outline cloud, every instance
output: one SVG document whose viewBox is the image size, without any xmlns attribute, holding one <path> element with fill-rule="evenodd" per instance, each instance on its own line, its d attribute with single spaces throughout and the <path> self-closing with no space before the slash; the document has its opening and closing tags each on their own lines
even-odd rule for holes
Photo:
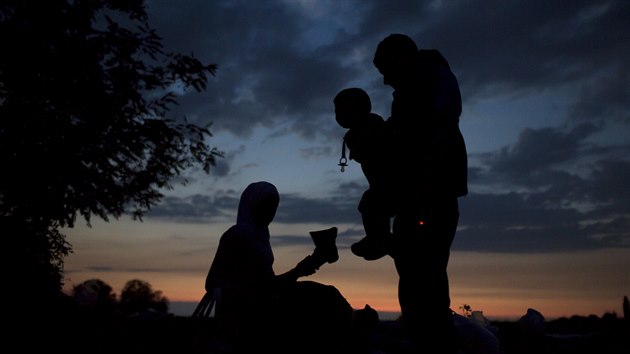
<svg viewBox="0 0 630 354">
<path fill-rule="evenodd" d="M 630 111 L 628 108 L 628 102 L 630 102 L 630 65 L 627 64 L 622 67 L 611 67 L 609 72 L 606 72 L 602 75 L 594 78 L 589 82 L 580 85 L 580 90 L 575 101 L 567 115 L 567 119 L 579 122 L 586 121 L 606 122 L 606 121 L 630 124 Z M 629 49 L 625 55 L 630 55 Z"/>
<path fill-rule="evenodd" d="M 584 192 L 592 203 L 603 204 L 609 206 L 604 210 L 613 211 L 607 208 L 618 208 L 617 212 L 621 214 L 625 211 L 630 211 L 630 188 L 628 188 L 628 181 L 630 181 L 630 161 L 626 160 L 617 160 L 605 159 L 596 162 L 590 175 L 590 179 L 583 188 Z"/>
<path fill-rule="evenodd" d="M 489 252 L 517 252 L 521 253 L 536 252 L 553 252 L 584 249 L 590 249 L 607 246 L 590 239 L 587 233 L 579 226 L 580 215 L 578 211 L 572 209 L 552 208 L 544 208 L 528 202 L 524 195 L 513 193 L 494 195 L 488 194 L 482 195 L 472 194 L 463 199 L 460 203 L 460 227 L 453 245 L 453 249 L 458 250 Z"/>
<path fill-rule="evenodd" d="M 316 147 L 307 148 L 303 149 L 300 149 L 300 155 L 306 159 L 312 158 L 316 158 L 324 156 L 330 156 L 332 153 L 332 147 L 328 146 L 318 146 Z"/>
<path fill-rule="evenodd" d="M 598 129 L 591 124 L 582 124 L 573 128 L 565 130 L 558 128 L 525 129 L 514 144 L 491 153 L 483 154 L 481 167 L 472 167 L 470 175 L 471 183 L 476 186 L 484 186 L 480 190 L 493 192 L 472 193 L 462 201 L 462 229 L 459 233 L 455 248 L 484 251 L 496 250 L 510 252 L 554 252 L 566 250 L 603 248 L 608 247 L 628 247 L 630 243 L 630 234 L 627 227 L 630 220 L 630 191 L 625 185 L 630 177 L 630 162 L 627 157 L 628 145 L 603 147 L 588 142 L 588 138 Z"/>
<path fill-rule="evenodd" d="M 204 60 L 219 64 L 219 70 L 205 92 L 184 95 L 176 112 L 186 112 L 194 119 L 204 122 L 212 121 L 214 132 L 228 131 L 240 137 L 249 137 L 257 126 L 271 127 L 291 121 L 287 132 L 311 138 L 318 135 L 331 139 L 330 120 L 332 96 L 342 88 L 359 84 L 365 87 L 374 98 L 375 106 L 387 109 L 391 90 L 383 85 L 380 77 L 371 64 L 371 58 L 378 42 L 391 32 L 409 33 L 421 47 L 439 49 L 446 55 L 459 79 L 466 104 L 472 104 L 478 99 L 495 95 L 520 95 L 574 85 L 583 91 L 574 97 L 572 119 L 595 116 L 627 121 L 628 114 L 625 108 L 629 95 L 629 49 L 624 40 L 630 32 L 627 25 L 630 8 L 624 1 L 573 1 L 570 6 L 556 2 L 498 2 L 476 1 L 458 2 L 376 1 L 367 3 L 358 1 L 338 4 L 280 1 L 250 2 L 230 1 L 210 2 L 198 0 L 185 2 L 153 1 L 149 3 L 150 17 L 158 32 L 163 35 L 168 48 L 193 53 Z"/>
<path fill-rule="evenodd" d="M 278 209 L 275 220 L 278 222 L 291 224 L 304 223 L 320 223 L 324 221 L 331 224 L 356 222 L 358 215 L 356 200 L 339 197 L 334 197 L 326 199 L 319 199 L 305 198 L 295 194 L 286 194 L 281 196 L 281 205 Z"/>
<path fill-rule="evenodd" d="M 190 53 L 220 66 L 205 92 L 184 94 L 174 114 L 187 113 L 192 121 L 213 122 L 212 133 L 231 133 L 238 139 L 250 138 L 258 127 L 268 127 L 274 137 L 291 134 L 311 143 L 299 151 L 304 159 L 336 154 L 339 133 L 333 119 L 332 97 L 343 87 L 357 86 L 366 88 L 378 113 L 387 118 L 392 94 L 370 62 L 377 43 L 391 32 L 411 34 L 421 48 L 438 48 L 448 59 L 460 83 L 465 106 L 473 109 L 478 102 L 508 102 L 514 99 L 544 99 L 562 103 L 543 126 L 523 126 L 516 141 L 480 155 L 471 145 L 469 177 L 472 193 L 461 201 L 461 227 L 454 244 L 455 249 L 506 252 L 543 252 L 606 247 L 628 247 L 628 192 L 630 144 L 624 143 L 630 121 L 630 49 L 626 40 L 630 35 L 630 4 L 625 1 L 574 1 L 570 3 L 542 1 L 507 2 L 503 1 L 388 1 L 312 2 L 276 1 L 200 1 L 149 1 L 151 21 L 165 40 L 167 48 Z M 356 205 L 366 185 L 358 183 L 339 185 L 332 197 L 311 198 L 294 193 L 283 194 L 276 223 L 361 223 Z M 151 211 L 150 217 L 199 222 L 234 217 L 239 193 L 225 189 L 183 197 L 169 197 Z M 237 155 L 245 150 L 243 146 L 219 161 L 213 176 L 224 179 L 234 177 L 252 165 L 239 165 Z M 483 124 L 480 114 L 466 124 Z M 621 137 L 614 141 L 607 138 L 616 134 Z M 361 230 L 342 230 L 353 234 Z"/>
<path fill-rule="evenodd" d="M 181 104 L 195 119 L 214 121 L 213 130 L 217 132 L 227 130 L 238 136 L 248 137 L 256 126 L 273 126 L 277 121 L 289 119 L 305 123 L 293 125 L 294 130 L 301 134 L 312 134 L 310 118 L 324 112 L 328 113 L 332 94 L 346 81 L 359 73 L 351 68 L 342 68 L 337 53 L 325 51 L 305 51 L 302 45 L 306 35 L 305 24 L 292 7 L 280 2 L 249 3 L 245 6 L 237 2 L 191 2 L 155 3 L 151 4 L 153 22 L 159 33 L 167 33 L 165 40 L 167 47 L 187 52 L 194 50 L 198 57 L 220 65 L 216 78 L 212 79 L 207 91 L 200 94 L 192 93 L 179 98 Z M 172 22 L 178 22 L 177 28 L 173 28 Z"/>
<path fill-rule="evenodd" d="M 212 196 L 200 194 L 196 194 L 184 197 L 172 196 L 165 196 L 158 205 L 154 206 L 146 215 L 147 218 L 159 219 L 180 222 L 205 223 L 217 220 L 223 220 L 235 216 L 240 195 L 231 190 L 215 192 Z"/>
<path fill-rule="evenodd" d="M 565 129 L 556 128 L 526 129 L 514 144 L 494 152 L 482 154 L 480 165 L 470 167 L 471 194 L 460 201 L 461 209 L 460 230 L 457 235 L 454 249 L 494 252 L 553 252 L 611 247 L 630 247 L 630 234 L 627 230 L 630 223 L 630 190 L 625 186 L 630 178 L 630 161 L 619 157 L 627 156 L 630 146 L 599 147 L 586 141 L 598 129 L 589 123 Z M 287 224 L 318 223 L 359 225 L 351 230 L 340 230 L 353 238 L 361 235 L 360 216 L 356 208 L 360 196 L 367 187 L 364 183 L 351 182 L 340 184 L 328 197 L 312 198 L 293 193 L 281 193 L 281 202 L 274 222 Z M 183 222 L 205 222 L 222 218 L 234 221 L 239 195 L 235 190 L 217 191 L 213 196 L 198 194 L 187 197 L 168 197 L 148 215 L 154 218 L 163 218 Z M 304 240 L 286 235 L 279 242 L 283 244 L 303 244 Z"/>
<path fill-rule="evenodd" d="M 628 51 L 621 38 L 628 33 L 627 19 L 630 12 L 630 8 L 624 1 L 607 1 L 594 3 L 590 1 L 573 1 L 570 6 L 560 2 L 520 2 L 470 1 L 466 2 L 442 2 L 442 6 L 431 12 L 431 17 L 419 22 L 423 24 L 416 34 L 419 43 L 440 49 L 447 55 L 460 77 L 463 84 L 464 97 L 471 99 L 478 95 L 522 93 L 543 88 L 551 88 L 581 81 L 606 70 L 611 67 L 630 66 L 622 57 L 627 57 Z"/>
<path fill-rule="evenodd" d="M 235 220 L 240 197 L 240 193 L 230 190 L 224 191 L 215 191 L 213 195 L 196 194 L 184 197 L 172 196 L 167 196 L 145 216 L 148 218 L 159 219 L 181 222 L 195 222 L 204 223 L 217 220 Z M 334 197 L 323 199 L 306 198 L 295 194 L 286 193 L 281 195 L 280 205 L 276 214 L 275 222 L 290 224 L 305 223 L 318 223 L 324 220 L 330 223 L 349 223 L 356 222 L 358 214 L 356 207 L 358 198 L 349 196 L 347 191 L 342 197 Z"/>
<path fill-rule="evenodd" d="M 503 148 L 497 151 L 481 155 L 481 160 L 489 166 L 488 177 L 496 181 L 503 180 L 509 183 L 525 185 L 532 184 L 541 185 L 548 184 L 547 180 L 540 179 L 547 177 L 546 172 L 552 171 L 585 155 L 589 152 L 584 140 L 599 130 L 597 127 L 588 122 L 566 131 L 560 128 L 543 128 L 539 129 L 525 128 L 520 134 L 517 141 L 511 146 Z"/>
</svg>

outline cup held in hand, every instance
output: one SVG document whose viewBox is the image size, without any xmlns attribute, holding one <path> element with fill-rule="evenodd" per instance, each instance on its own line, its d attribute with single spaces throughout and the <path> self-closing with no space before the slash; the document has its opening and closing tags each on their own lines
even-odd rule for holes
<svg viewBox="0 0 630 354">
<path fill-rule="evenodd" d="M 337 231 L 337 227 L 332 227 L 327 229 L 312 231 L 310 233 L 312 239 L 316 247 L 313 253 L 313 257 L 321 261 L 321 263 L 332 263 L 336 262 L 339 258 L 338 252 L 336 244 Z"/>
</svg>

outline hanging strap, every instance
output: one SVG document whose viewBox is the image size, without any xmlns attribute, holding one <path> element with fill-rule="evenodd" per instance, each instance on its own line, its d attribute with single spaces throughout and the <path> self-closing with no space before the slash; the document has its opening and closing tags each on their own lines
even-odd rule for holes
<svg viewBox="0 0 630 354">
<path fill-rule="evenodd" d="M 211 312 L 215 304 L 215 301 L 208 292 L 206 292 L 197 306 L 192 315 L 192 317 L 205 318 L 210 317 Z"/>
<path fill-rule="evenodd" d="M 348 165 L 347 162 L 346 153 L 346 149 L 345 136 L 343 140 L 342 138 L 342 152 L 341 157 L 339 161 L 338 166 L 340 166 L 340 171 L 343 172 L 345 171 L 345 167 L 349 166 Z"/>
</svg>

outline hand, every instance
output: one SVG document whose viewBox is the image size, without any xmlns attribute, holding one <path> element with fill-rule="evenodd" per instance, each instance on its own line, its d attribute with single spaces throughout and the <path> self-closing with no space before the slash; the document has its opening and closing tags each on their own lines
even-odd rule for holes
<svg viewBox="0 0 630 354">
<path fill-rule="evenodd" d="M 313 257 L 309 255 L 299 262 L 294 269 L 298 277 L 302 277 L 311 275 L 315 273 L 319 267 L 317 266 L 315 261 Z"/>
</svg>

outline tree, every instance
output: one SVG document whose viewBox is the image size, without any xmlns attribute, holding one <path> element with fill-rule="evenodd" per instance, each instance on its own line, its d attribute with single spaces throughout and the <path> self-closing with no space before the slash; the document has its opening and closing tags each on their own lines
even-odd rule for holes
<svg viewBox="0 0 630 354">
<path fill-rule="evenodd" d="M 17 253 L 21 262 L 12 268 L 23 271 L 11 278 L 40 298 L 59 293 L 63 284 L 63 259 L 73 250 L 59 230 L 63 227 L 73 227 L 78 215 L 84 218 L 89 226 L 92 214 L 107 221 L 128 212 L 138 219 L 162 198 L 161 189 L 172 188 L 171 181 L 185 169 L 199 164 L 207 173 L 222 152 L 207 145 L 210 136 L 209 126 L 201 126 L 168 116 L 169 109 L 178 102 L 174 87 L 199 91 L 206 89 L 208 75 L 215 75 L 216 64 L 204 64 L 194 57 L 164 50 L 161 39 L 150 26 L 144 3 L 140 0 L 43 0 L 39 1 L 3 0 L 0 9 L 0 143 L 0 229 L 8 248 Z"/>
<path fill-rule="evenodd" d="M 74 286 L 72 290 L 72 297 L 78 306 L 83 309 L 93 310 L 98 312 L 105 313 L 113 312 L 115 310 L 117 303 L 117 299 L 112 287 L 105 282 L 99 279 L 91 279 Z"/>
<path fill-rule="evenodd" d="M 147 311 L 152 311 L 159 314 L 168 314 L 169 300 L 163 296 L 161 291 L 154 291 L 149 283 L 145 281 L 137 279 L 134 279 L 127 282 L 121 292 L 119 304 L 119 308 L 123 314 L 130 315 L 144 313 Z"/>
</svg>

